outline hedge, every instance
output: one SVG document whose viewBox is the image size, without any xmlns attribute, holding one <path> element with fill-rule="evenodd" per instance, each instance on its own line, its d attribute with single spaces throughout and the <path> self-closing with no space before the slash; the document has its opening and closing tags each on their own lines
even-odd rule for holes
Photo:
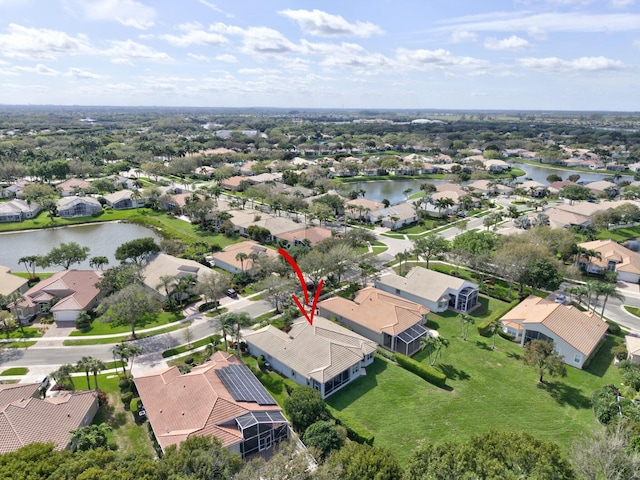
<svg viewBox="0 0 640 480">
<path fill-rule="evenodd" d="M 404 355 L 396 353 L 394 356 L 395 361 L 402 367 L 408 371 L 417 375 L 428 382 L 441 387 L 445 386 L 446 379 L 446 375 L 438 371 L 429 365 L 425 365 L 410 358 Z"/>
<path fill-rule="evenodd" d="M 518 300 L 514 300 L 506 306 L 497 310 L 491 315 L 487 318 L 478 324 L 477 328 L 478 332 L 481 336 L 489 336 L 489 327 L 491 323 L 497 319 L 501 318 L 505 314 L 516 306 L 520 301 Z"/>
<path fill-rule="evenodd" d="M 373 445 L 374 439 L 374 435 L 367 428 L 355 421 L 351 419 L 348 420 L 348 422 L 343 419 L 339 418 L 335 418 L 337 424 L 345 428 L 347 435 L 349 439 L 358 443 L 364 444 Z"/>
</svg>

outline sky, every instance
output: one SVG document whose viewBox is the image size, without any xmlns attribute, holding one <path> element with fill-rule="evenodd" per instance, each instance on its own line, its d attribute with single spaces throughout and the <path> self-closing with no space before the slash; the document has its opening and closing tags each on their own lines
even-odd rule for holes
<svg viewBox="0 0 640 480">
<path fill-rule="evenodd" d="M 640 111 L 640 0 L 257 0 L 0 0 L 0 104 L 322 108 L 577 110 Z"/>
</svg>

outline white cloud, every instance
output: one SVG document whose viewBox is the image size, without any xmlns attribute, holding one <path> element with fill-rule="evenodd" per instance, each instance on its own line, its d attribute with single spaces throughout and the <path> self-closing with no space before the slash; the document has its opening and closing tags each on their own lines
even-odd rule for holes
<svg viewBox="0 0 640 480">
<path fill-rule="evenodd" d="M 275 69 L 250 68 L 244 68 L 238 70 L 238 73 L 242 74 L 251 75 L 271 75 L 280 74 L 279 70 Z"/>
<path fill-rule="evenodd" d="M 245 53 L 259 58 L 264 56 L 285 54 L 299 51 L 300 49 L 297 45 L 290 41 L 279 32 L 273 29 L 265 27 L 251 27 L 242 32 L 244 36 L 241 50 Z"/>
<path fill-rule="evenodd" d="M 215 60 L 228 63 L 237 63 L 237 59 L 234 55 L 228 54 L 223 54 L 215 56 Z"/>
<path fill-rule="evenodd" d="M 624 69 L 625 65 L 621 61 L 609 59 L 605 57 L 600 56 L 598 57 L 583 57 L 573 60 L 564 60 L 556 57 L 536 58 L 531 57 L 518 59 L 518 63 L 524 68 L 549 73 L 594 72 L 602 71 L 619 70 Z"/>
<path fill-rule="evenodd" d="M 191 53 L 188 53 L 187 56 L 192 59 L 197 61 L 204 62 L 208 62 L 210 61 L 209 57 L 208 57 L 204 55 L 200 55 Z"/>
<path fill-rule="evenodd" d="M 379 53 L 373 53 L 369 52 L 359 45 L 352 43 L 343 43 L 338 46 L 330 44 L 315 45 L 316 48 L 321 47 L 318 52 L 322 51 L 325 57 L 321 62 L 321 65 L 329 67 L 352 68 L 361 70 L 361 73 L 374 74 L 387 69 L 393 65 L 393 61 L 387 57 Z M 313 46 L 309 43 L 308 46 Z"/>
<path fill-rule="evenodd" d="M 156 15 L 155 9 L 134 0 L 76 0 L 76 3 L 86 17 L 91 20 L 98 20 L 115 21 L 125 26 L 132 27 L 139 29 L 147 29 L 153 26 Z"/>
<path fill-rule="evenodd" d="M 310 10 L 294 10 L 288 9 L 278 12 L 282 15 L 295 21 L 303 31 L 311 35 L 323 37 L 348 36 L 367 37 L 377 34 L 382 34 L 383 32 L 381 28 L 373 23 L 357 21 L 354 23 L 350 23 L 341 16 L 327 13 L 318 9 Z"/>
<path fill-rule="evenodd" d="M 530 14 L 526 12 L 511 13 L 493 12 L 493 13 L 455 18 L 441 23 L 445 25 L 435 29 L 436 31 L 463 30 L 475 32 L 485 31 L 490 32 L 607 32 L 618 32 L 635 31 L 640 29 L 640 14 L 623 13 L 610 14 L 580 13 L 576 12 L 564 13 L 556 12 L 552 13 Z"/>
<path fill-rule="evenodd" d="M 487 38 L 484 43 L 484 47 L 491 50 L 520 50 L 526 48 L 530 46 L 530 44 L 527 40 L 522 38 L 515 35 L 511 35 L 513 36 L 507 38 L 501 39 L 491 38 Z"/>
<path fill-rule="evenodd" d="M 403 68 L 414 69 L 441 69 L 454 68 L 477 69 L 488 67 L 488 61 L 477 59 L 472 57 L 456 56 L 449 51 L 443 49 L 431 50 L 422 49 L 416 50 L 410 50 L 401 48 L 396 51 L 396 58 Z"/>
<path fill-rule="evenodd" d="M 146 45 L 135 42 L 131 40 L 126 41 L 111 41 L 111 48 L 110 48 L 104 52 L 107 56 L 113 57 L 111 62 L 121 64 L 133 64 L 132 60 L 166 61 L 172 59 L 166 52 L 159 52 Z"/>
<path fill-rule="evenodd" d="M 233 18 L 233 14 L 227 12 L 222 9 L 215 4 L 211 2 L 204 0 L 199 0 L 200 3 L 206 6 L 215 11 L 224 15 L 229 18 Z"/>
<path fill-rule="evenodd" d="M 76 67 L 72 67 L 67 71 L 66 75 L 75 77 L 79 79 L 99 79 L 104 77 L 102 76 Z"/>
<path fill-rule="evenodd" d="M 178 27 L 187 33 L 182 35 L 175 35 L 165 34 L 158 37 L 165 40 L 173 46 L 182 47 L 186 47 L 192 45 L 222 45 L 228 43 L 228 39 L 217 33 L 208 32 L 202 29 L 200 24 L 184 24 Z"/>
<path fill-rule="evenodd" d="M 24 72 L 31 73 L 48 76 L 55 76 L 59 74 L 59 72 L 46 66 L 42 64 L 38 64 L 32 67 L 24 66 L 17 66 L 13 67 L 13 70 Z"/>
<path fill-rule="evenodd" d="M 9 24 L 7 34 L 0 34 L 0 53 L 9 58 L 44 60 L 53 60 L 63 55 L 89 54 L 96 52 L 90 44 L 86 36 L 80 35 L 73 37 L 64 32 L 60 31 L 27 27 L 15 24 Z"/>
<path fill-rule="evenodd" d="M 451 35 L 451 41 L 454 43 L 459 43 L 471 41 L 476 41 L 477 37 L 475 33 L 463 30 L 455 30 Z"/>
</svg>

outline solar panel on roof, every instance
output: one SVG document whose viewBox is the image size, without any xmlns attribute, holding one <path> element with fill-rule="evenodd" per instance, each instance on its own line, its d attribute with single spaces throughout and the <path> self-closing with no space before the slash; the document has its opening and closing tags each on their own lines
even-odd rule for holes
<svg viewBox="0 0 640 480">
<path fill-rule="evenodd" d="M 233 364 L 221 369 L 216 370 L 216 373 L 225 387 L 236 401 L 255 402 L 260 405 L 277 405 L 275 401 L 246 365 L 242 364 Z"/>
</svg>

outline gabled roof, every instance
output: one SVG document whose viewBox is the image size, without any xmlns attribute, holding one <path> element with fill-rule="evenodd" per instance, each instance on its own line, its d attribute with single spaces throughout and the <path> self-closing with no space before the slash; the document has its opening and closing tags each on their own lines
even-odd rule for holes
<svg viewBox="0 0 640 480">
<path fill-rule="evenodd" d="M 104 198 L 108 203 L 112 204 L 122 200 L 127 200 L 132 199 L 133 191 L 124 189 L 105 195 Z"/>
<path fill-rule="evenodd" d="M 379 210 L 377 214 L 382 217 L 396 217 L 400 220 L 404 220 L 413 218 L 417 216 L 417 214 L 412 203 L 402 202 Z"/>
<path fill-rule="evenodd" d="M 38 384 L 17 384 L 15 385 L 0 385 L 0 453 L 11 452 L 27 444 L 35 442 L 54 442 L 56 451 L 66 448 L 71 438 L 70 431 L 74 430 L 83 425 L 85 418 L 96 401 L 97 395 L 95 391 L 77 392 L 61 392 L 55 397 L 43 399 L 37 398 Z"/>
<path fill-rule="evenodd" d="M 64 270 L 56 273 L 50 277 L 40 282 L 24 293 L 24 299 L 17 304 L 24 306 L 31 306 L 40 301 L 48 301 L 54 298 L 64 299 L 54 306 L 51 310 L 83 310 L 99 295 L 100 291 L 95 285 L 100 279 L 102 275 L 102 271 L 88 270 Z"/>
<path fill-rule="evenodd" d="M 76 204 L 82 203 L 89 204 L 98 208 L 102 208 L 100 202 L 96 199 L 92 197 L 82 196 L 73 196 L 69 197 L 64 197 L 60 199 L 56 202 L 58 210 L 61 210 L 69 208 Z"/>
<path fill-rule="evenodd" d="M 243 264 L 235 258 L 239 253 L 243 253 L 247 255 L 254 254 L 274 258 L 278 256 L 278 252 L 274 250 L 261 245 L 259 243 L 252 240 L 245 241 L 230 245 L 223 250 L 212 255 L 214 261 L 222 262 L 240 269 L 244 266 L 244 271 L 250 271 L 253 267 L 253 260 L 249 259 L 246 259 Z"/>
<path fill-rule="evenodd" d="M 5 266 L 0 265 L 0 295 L 8 296 L 15 291 L 22 289 L 28 282 L 28 280 L 24 278 L 13 275 L 10 268 Z"/>
<path fill-rule="evenodd" d="M 352 199 L 345 202 L 345 207 L 350 206 L 366 208 L 369 208 L 372 212 L 378 210 L 383 207 L 383 204 L 380 202 L 365 198 L 355 198 L 357 199 Z"/>
<path fill-rule="evenodd" d="M 308 240 L 311 246 L 315 246 L 320 242 L 328 238 L 331 238 L 333 234 L 331 230 L 325 227 L 317 226 L 313 226 L 307 228 L 307 227 L 283 233 L 278 235 L 279 238 L 290 242 Z"/>
<path fill-rule="evenodd" d="M 429 314 L 429 308 L 371 287 L 366 287 L 358 292 L 353 301 L 337 296 L 319 302 L 318 307 L 323 308 L 354 323 L 361 325 L 377 333 L 385 333 L 395 336 L 415 325 L 421 323 L 425 315 Z"/>
<path fill-rule="evenodd" d="M 640 356 L 640 337 L 635 336 L 631 335 L 625 335 L 625 342 L 627 349 L 629 355 Z"/>
<path fill-rule="evenodd" d="M 272 405 L 260 405 L 256 402 L 235 400 L 231 392 L 227 389 L 218 375 L 217 370 L 225 369 L 231 365 L 245 365 L 235 356 L 220 351 L 214 353 L 211 361 L 194 368 L 187 374 L 181 374 L 176 367 L 156 373 L 145 375 L 134 379 L 136 386 L 157 439 L 163 450 L 171 445 L 178 444 L 191 436 L 213 435 L 221 441 L 225 447 L 243 440 L 241 433 L 232 422 L 235 418 L 254 411 L 263 411 L 280 412 L 280 408 L 274 401 Z"/>
<path fill-rule="evenodd" d="M 90 183 L 82 179 L 74 178 L 70 178 L 56 185 L 56 189 L 63 191 L 70 191 L 75 188 L 82 189 L 90 187 Z"/>
<path fill-rule="evenodd" d="M 25 213 L 36 212 L 40 210 L 39 204 L 35 203 L 30 204 L 26 201 L 22 199 L 13 199 L 12 201 L 6 202 L 0 204 L 0 215 L 14 215 L 20 213 Z"/>
<path fill-rule="evenodd" d="M 596 347 L 608 329 L 608 324 L 591 313 L 583 312 L 572 306 L 568 306 L 535 296 L 530 296 L 501 318 L 502 322 L 513 322 L 522 325 L 526 328 L 537 325 L 543 325 L 561 339 L 586 356 L 590 355 Z"/>
<path fill-rule="evenodd" d="M 141 270 L 145 285 L 149 288 L 156 291 L 161 295 L 165 295 L 164 287 L 160 286 L 162 276 L 172 276 L 177 279 L 189 275 L 201 280 L 204 274 L 216 274 L 214 270 L 193 260 L 179 258 L 163 253 L 159 253 L 150 257 L 147 263 Z"/>
<path fill-rule="evenodd" d="M 601 259 L 594 257 L 590 259 L 590 263 L 606 269 L 610 261 L 617 263 L 615 270 L 618 271 L 640 274 L 640 253 L 630 250 L 614 241 L 610 239 L 608 240 L 598 240 L 579 244 L 580 247 L 601 253 Z"/>
<path fill-rule="evenodd" d="M 449 290 L 456 291 L 460 290 L 466 286 L 469 286 L 477 289 L 478 285 L 460 278 L 431 270 L 421 267 L 413 267 L 404 277 L 394 274 L 382 276 L 380 279 L 376 280 L 377 283 L 401 290 L 405 292 L 437 303 Z"/>
<path fill-rule="evenodd" d="M 268 326 L 255 332 L 247 333 L 244 336 L 246 343 L 254 345 L 290 368 L 306 377 L 311 378 L 323 383 L 361 361 L 365 355 L 375 352 L 377 346 L 376 343 L 322 317 L 316 315 L 311 326 L 305 318 L 300 318 L 294 322 L 288 334 L 272 326 Z"/>
</svg>

